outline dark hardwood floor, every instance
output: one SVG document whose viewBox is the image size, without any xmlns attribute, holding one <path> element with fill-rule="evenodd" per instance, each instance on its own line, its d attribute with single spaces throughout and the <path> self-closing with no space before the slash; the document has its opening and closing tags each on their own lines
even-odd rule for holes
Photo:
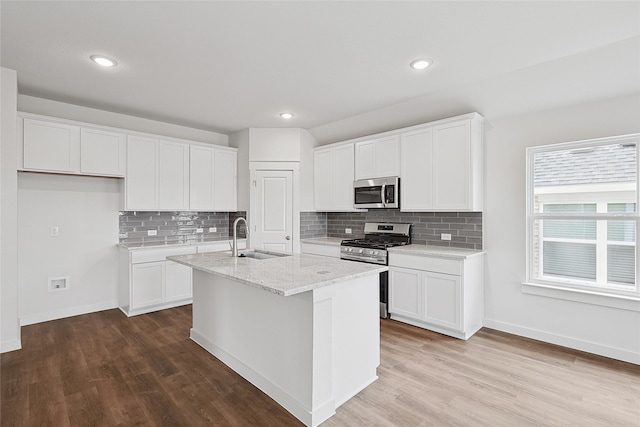
<svg viewBox="0 0 640 427">
<path fill-rule="evenodd" d="M 295 418 L 188 338 L 191 319 L 191 307 L 187 306 L 127 319 L 118 309 L 22 327 L 22 350 L 3 354 L 1 358 L 0 425 L 8 426 L 297 426 L 302 425 Z M 545 425 L 610 426 L 617 425 L 640 426 L 640 366 L 630 364 L 485 329 L 465 342 L 385 319 L 381 324 L 381 365 L 378 370 L 379 380 L 345 404 L 322 426 L 506 426 Z"/>
</svg>

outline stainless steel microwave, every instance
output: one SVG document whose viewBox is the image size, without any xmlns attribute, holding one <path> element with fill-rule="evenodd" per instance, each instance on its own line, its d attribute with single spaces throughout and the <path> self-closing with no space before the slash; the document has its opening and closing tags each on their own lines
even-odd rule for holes
<svg viewBox="0 0 640 427">
<path fill-rule="evenodd" d="M 400 177 L 386 177 L 384 178 L 378 178 L 354 181 L 354 208 L 399 208 L 399 187 Z"/>
</svg>

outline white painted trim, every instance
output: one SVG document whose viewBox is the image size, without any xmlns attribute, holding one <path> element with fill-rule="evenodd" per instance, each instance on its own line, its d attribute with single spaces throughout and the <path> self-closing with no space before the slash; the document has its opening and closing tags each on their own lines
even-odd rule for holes
<svg viewBox="0 0 640 427">
<path fill-rule="evenodd" d="M 157 304 L 152 305 L 139 308 L 130 311 L 128 307 L 118 307 L 127 317 L 131 317 L 135 316 L 168 309 L 190 304 L 192 303 L 192 298 L 187 298 L 170 302 Z"/>
<path fill-rule="evenodd" d="M 418 320 L 408 317 L 396 314 L 390 313 L 390 319 L 432 331 L 441 334 L 449 336 L 455 338 L 463 340 L 467 340 L 477 332 L 483 326 L 481 326 L 476 329 L 472 329 L 466 333 L 435 325 L 431 323 Z"/>
<path fill-rule="evenodd" d="M 529 282 L 522 283 L 522 293 L 527 294 L 536 295 L 588 304 L 597 305 L 632 311 L 640 312 L 640 301 L 637 297 L 631 296 L 627 297 L 616 294 L 608 294 L 603 292 L 607 289 L 602 288 L 592 291 L 583 289 L 561 288 L 558 284 L 548 285 Z"/>
<path fill-rule="evenodd" d="M 292 190 L 293 194 L 292 205 L 292 217 L 293 221 L 292 238 L 292 253 L 300 253 L 300 162 L 296 161 L 275 162 L 249 161 L 250 173 L 250 183 L 255 180 L 256 172 L 262 170 L 269 171 L 273 170 L 278 171 L 292 171 Z M 255 204 L 254 200 L 255 194 L 254 186 L 250 184 L 250 204 L 247 221 L 252 224 L 255 217 Z M 249 242 L 249 247 L 253 247 L 252 235 L 250 231 L 248 238 Z"/>
<path fill-rule="evenodd" d="M 113 300 L 104 302 L 88 305 L 53 311 L 32 315 L 20 318 L 20 326 L 25 326 L 38 323 L 86 314 L 118 308 L 118 300 Z"/>
<path fill-rule="evenodd" d="M 367 387 L 375 382 L 379 378 L 376 374 L 374 376 L 356 387 L 355 387 L 341 398 L 335 402 L 335 409 L 341 406 L 362 391 Z M 334 414 L 328 415 L 330 416 Z"/>
<path fill-rule="evenodd" d="M 640 353 L 603 345 L 543 331 L 494 320 L 485 318 L 483 323 L 485 327 L 512 334 L 557 345 L 574 349 L 606 357 L 631 363 L 640 365 Z"/>
<path fill-rule="evenodd" d="M 333 400 L 328 401 L 314 412 L 323 415 L 319 417 L 314 417 L 313 414 L 292 396 L 255 370 L 245 364 L 222 348 L 216 345 L 205 337 L 200 333 L 192 328 L 190 331 L 190 338 L 196 343 L 202 347 L 232 369 L 237 373 L 273 399 L 307 426 L 317 426 L 323 421 L 327 419 L 335 413 Z"/>
<path fill-rule="evenodd" d="M 4 353 L 19 350 L 22 348 L 21 345 L 21 340 L 19 339 L 14 339 L 16 340 L 12 340 L 0 342 L 0 353 Z"/>
</svg>

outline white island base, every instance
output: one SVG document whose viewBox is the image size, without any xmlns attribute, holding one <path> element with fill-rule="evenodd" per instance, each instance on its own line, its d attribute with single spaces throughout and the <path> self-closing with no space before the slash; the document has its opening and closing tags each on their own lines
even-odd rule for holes
<svg viewBox="0 0 640 427">
<path fill-rule="evenodd" d="M 378 274 L 364 276 L 285 297 L 224 277 L 193 269 L 193 325 L 190 338 L 269 396 L 308 426 L 316 426 L 332 416 L 337 408 L 377 379 L 376 370 L 380 362 L 379 307 Z"/>
</svg>

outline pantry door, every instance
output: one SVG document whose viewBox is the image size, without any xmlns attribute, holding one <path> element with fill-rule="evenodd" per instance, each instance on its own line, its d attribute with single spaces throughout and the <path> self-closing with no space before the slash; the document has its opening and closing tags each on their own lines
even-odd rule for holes
<svg viewBox="0 0 640 427">
<path fill-rule="evenodd" d="M 251 218 L 250 233 L 254 234 L 250 237 L 253 248 L 282 252 L 293 253 L 293 170 L 256 170 L 252 184 L 252 207 L 253 214 Z"/>
</svg>

